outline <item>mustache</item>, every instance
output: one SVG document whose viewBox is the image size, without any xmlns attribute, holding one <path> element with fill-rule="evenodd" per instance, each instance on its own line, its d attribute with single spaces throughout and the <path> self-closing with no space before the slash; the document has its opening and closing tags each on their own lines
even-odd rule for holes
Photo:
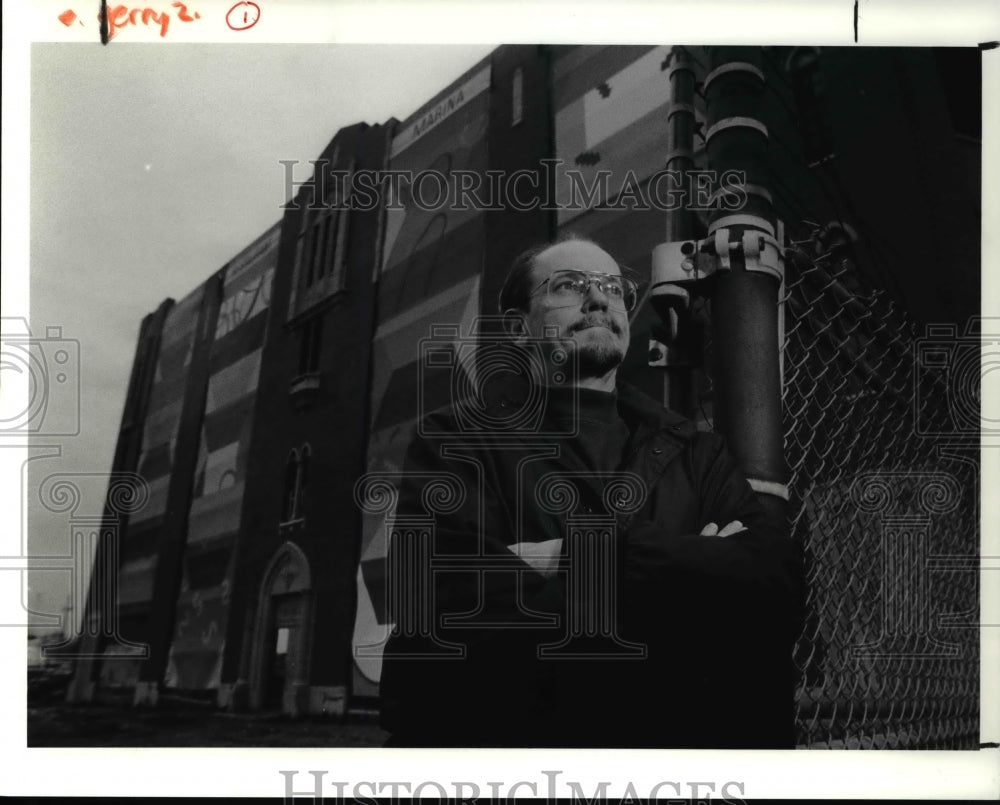
<svg viewBox="0 0 1000 805">
<path fill-rule="evenodd" d="M 594 326 L 602 326 L 610 330 L 617 335 L 621 335 L 621 329 L 618 323 L 614 319 L 609 316 L 603 315 L 589 315 L 573 324 L 569 329 L 570 334 Z"/>
</svg>

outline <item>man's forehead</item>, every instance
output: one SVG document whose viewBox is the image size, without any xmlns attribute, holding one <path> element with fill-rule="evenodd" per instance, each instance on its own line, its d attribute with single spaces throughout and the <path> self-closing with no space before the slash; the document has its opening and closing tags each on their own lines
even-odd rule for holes
<svg viewBox="0 0 1000 805">
<path fill-rule="evenodd" d="M 595 244 L 587 241 L 569 241 L 552 245 L 536 257 L 533 273 L 539 281 L 544 279 L 554 271 L 571 269 L 619 275 L 621 271 L 616 261 L 606 252 Z"/>
</svg>

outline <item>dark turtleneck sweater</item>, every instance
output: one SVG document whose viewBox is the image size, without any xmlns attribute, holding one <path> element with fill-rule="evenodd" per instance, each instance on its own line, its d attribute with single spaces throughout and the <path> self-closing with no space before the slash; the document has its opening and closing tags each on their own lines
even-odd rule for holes
<svg viewBox="0 0 1000 805">
<path fill-rule="evenodd" d="M 616 391 L 608 392 L 584 388 L 572 388 L 550 387 L 548 391 L 546 417 L 552 421 L 561 423 L 556 429 L 563 432 L 575 417 L 578 426 L 578 437 L 566 439 L 564 445 L 590 470 L 596 472 L 610 472 L 619 469 L 630 433 L 629 428 L 618 412 L 618 396 Z"/>
</svg>

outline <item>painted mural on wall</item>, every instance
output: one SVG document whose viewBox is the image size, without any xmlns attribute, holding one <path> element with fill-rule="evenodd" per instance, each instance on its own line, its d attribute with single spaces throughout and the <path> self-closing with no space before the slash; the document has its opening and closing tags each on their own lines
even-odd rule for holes
<svg viewBox="0 0 1000 805">
<path fill-rule="evenodd" d="M 388 205 L 379 281 L 376 331 L 373 343 L 371 423 L 367 470 L 399 472 L 418 415 L 451 403 L 449 388 L 440 385 L 426 389 L 422 401 L 415 394 L 420 366 L 420 341 L 431 336 L 433 325 L 455 325 L 460 333 L 468 333 L 479 311 L 479 289 L 483 263 L 483 213 L 470 205 L 466 210 L 453 209 L 451 204 L 413 203 L 412 193 L 425 193 L 421 198 L 428 203 L 436 189 L 429 181 L 416 189 L 404 181 Z M 458 170 L 485 172 L 487 165 L 486 137 L 489 107 L 490 67 L 481 64 L 429 103 L 399 127 L 391 147 L 389 169 L 418 177 L 423 170 L 446 177 Z M 378 647 L 389 633 L 384 608 L 384 569 L 386 538 L 382 517 L 365 517 L 358 582 L 359 596 L 354 635 L 354 647 Z M 354 693 L 375 694 L 382 664 L 377 650 L 355 653 Z"/>
<path fill-rule="evenodd" d="M 226 268 L 222 298 L 211 350 L 211 365 L 187 533 L 180 592 L 177 601 L 174 630 L 164 681 L 166 687 L 190 690 L 210 690 L 219 686 L 230 593 L 244 491 L 246 462 L 266 324 L 266 316 L 276 262 L 280 227 L 276 225 L 240 254 Z"/>
<path fill-rule="evenodd" d="M 122 566 L 119 574 L 117 603 L 120 621 L 128 632 L 129 624 L 141 623 L 148 613 L 153 596 L 154 580 L 157 563 L 157 529 L 164 519 L 187 378 L 205 286 L 204 284 L 175 304 L 168 313 L 164 324 L 142 437 L 143 448 L 138 461 L 138 472 L 149 485 L 148 503 L 132 516 L 122 547 Z M 139 662 L 117 660 L 101 663 L 101 681 L 109 686 L 134 685 L 138 677 Z"/>
</svg>

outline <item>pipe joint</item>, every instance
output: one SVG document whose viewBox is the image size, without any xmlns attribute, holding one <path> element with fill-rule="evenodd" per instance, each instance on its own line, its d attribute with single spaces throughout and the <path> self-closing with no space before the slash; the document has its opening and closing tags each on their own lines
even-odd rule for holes
<svg viewBox="0 0 1000 805">
<path fill-rule="evenodd" d="M 682 287 L 705 280 L 719 271 L 733 270 L 733 257 L 741 259 L 744 270 L 769 275 L 781 283 L 784 277 L 784 260 L 783 247 L 774 236 L 774 229 L 766 220 L 752 216 L 729 216 L 714 223 L 707 239 L 680 241 L 661 244 L 654 248 L 652 256 L 652 275 L 651 296 L 685 296 L 674 291 L 674 286 Z M 740 226 L 741 232 L 735 232 L 728 227 Z"/>
</svg>

